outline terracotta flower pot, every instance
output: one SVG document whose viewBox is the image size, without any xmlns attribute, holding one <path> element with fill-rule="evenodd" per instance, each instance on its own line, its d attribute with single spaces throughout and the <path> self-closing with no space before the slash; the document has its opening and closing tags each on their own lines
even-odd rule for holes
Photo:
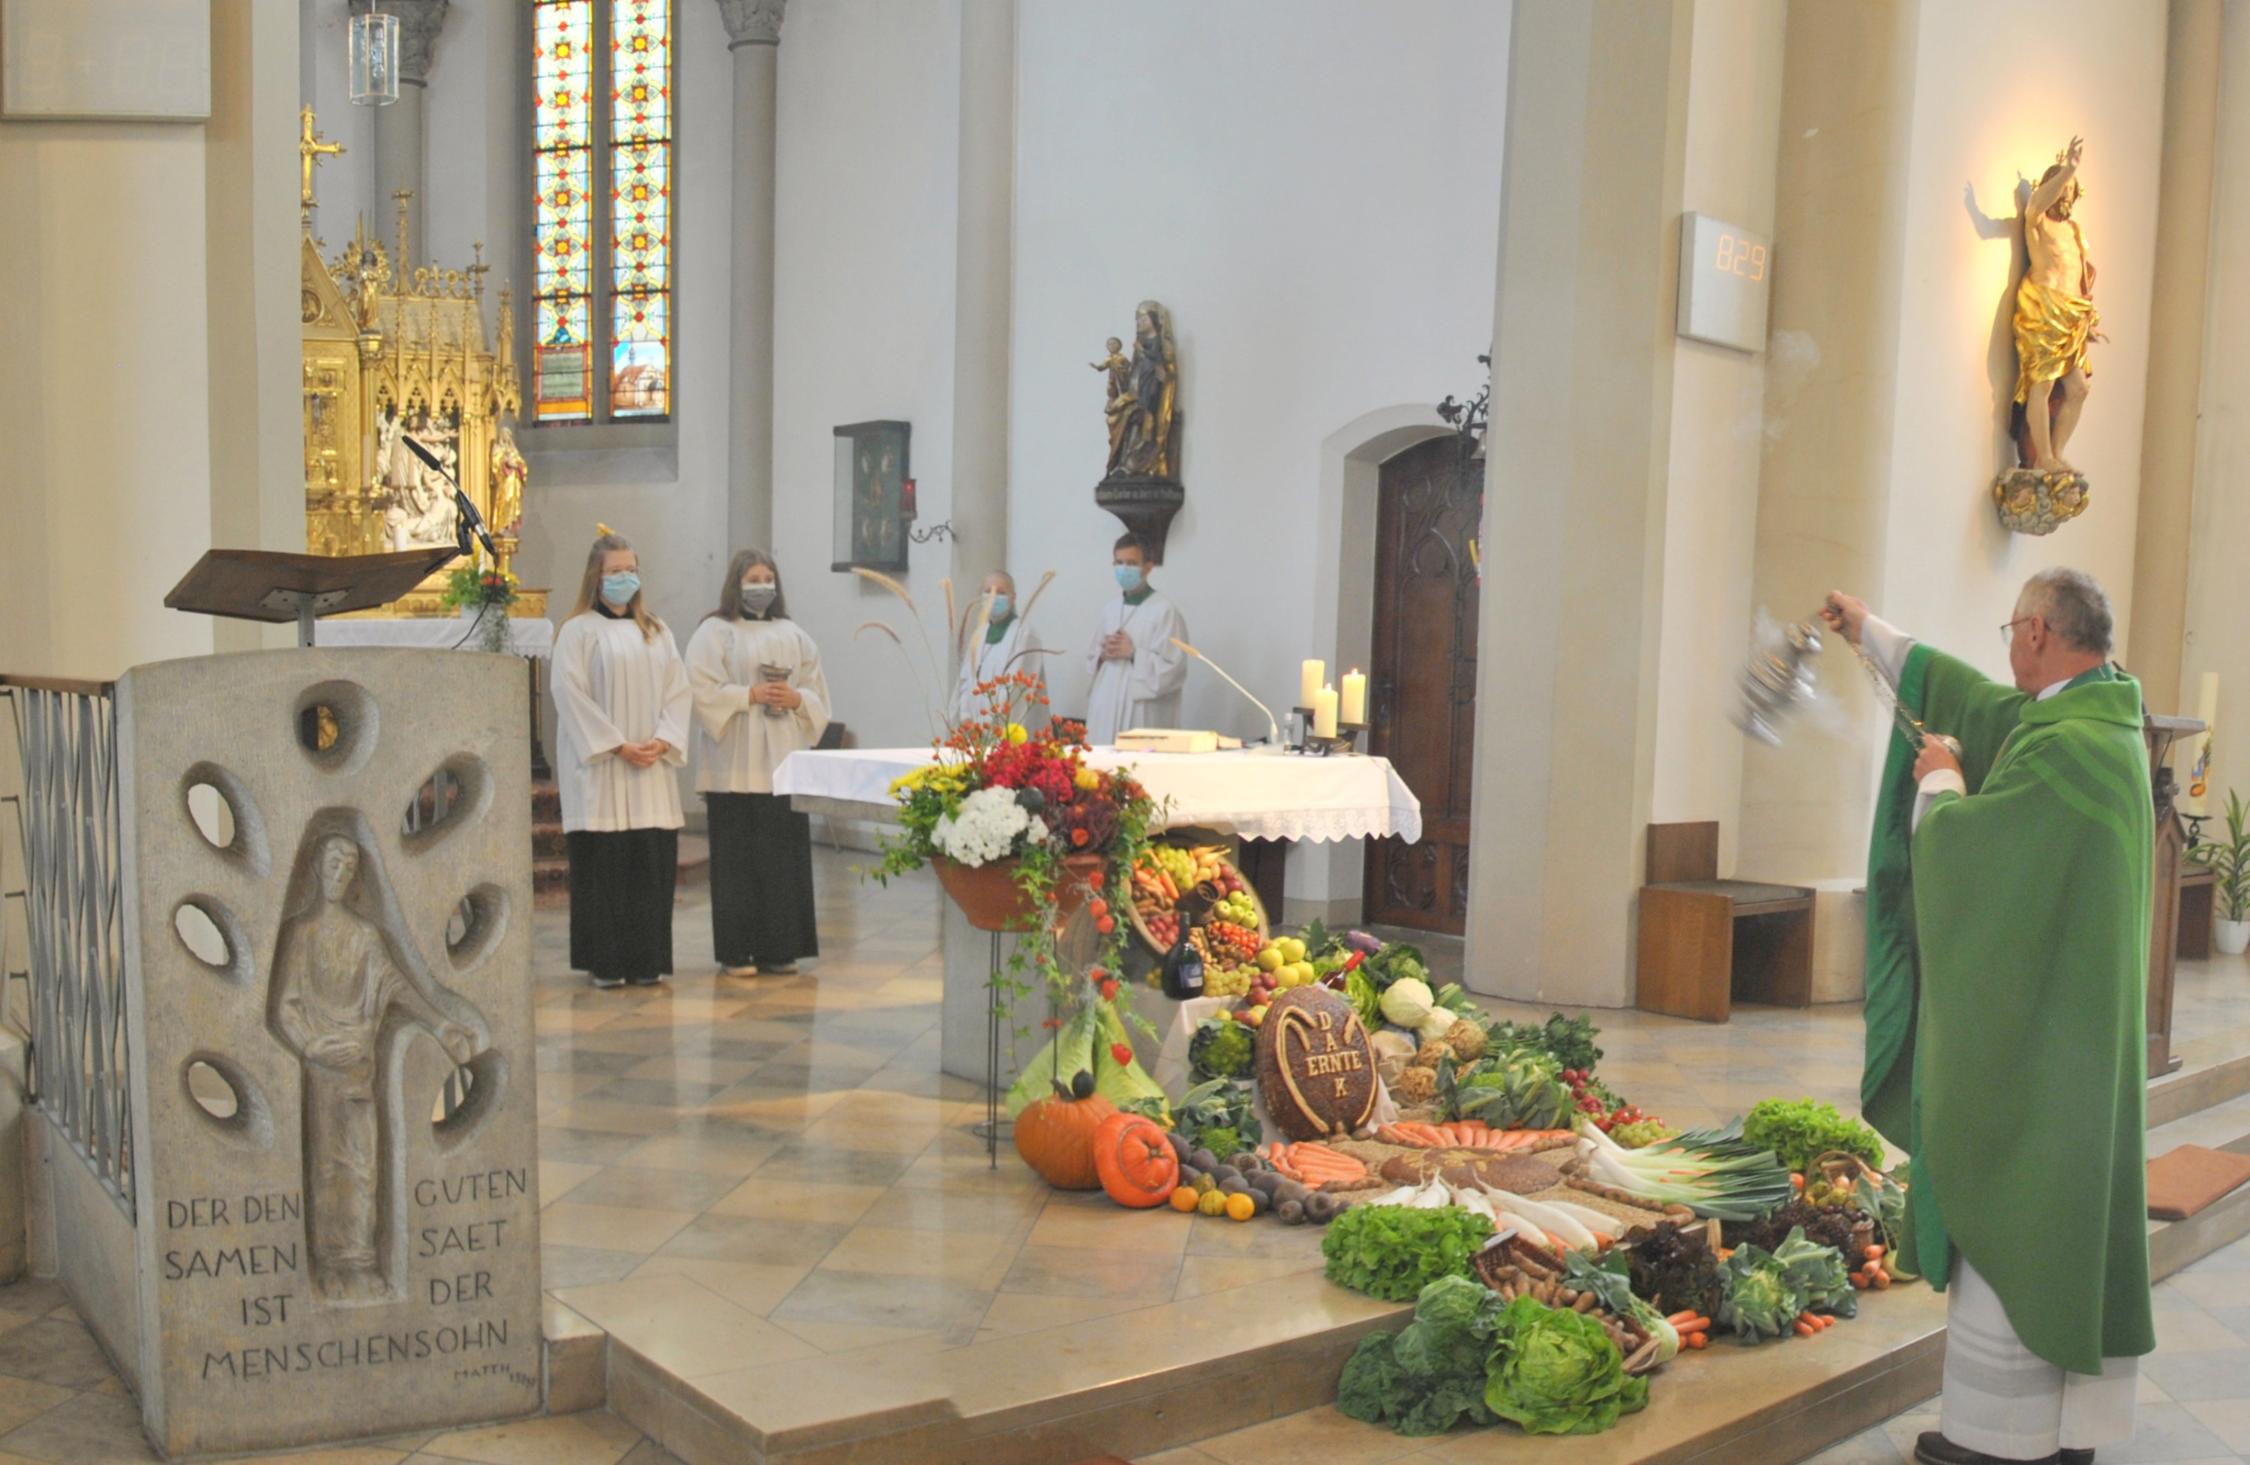
<svg viewBox="0 0 2250 1465">
<path fill-rule="evenodd" d="M 1031 903 L 1015 882 L 1020 860 L 1013 858 L 970 867 L 943 857 L 932 857 L 930 862 L 943 888 L 975 929 L 985 931 L 1023 929 L 1035 915 Z M 1065 872 L 1055 886 L 1057 921 L 1076 913 L 1106 881 L 1106 858 L 1099 855 L 1072 855 L 1064 859 Z"/>
</svg>

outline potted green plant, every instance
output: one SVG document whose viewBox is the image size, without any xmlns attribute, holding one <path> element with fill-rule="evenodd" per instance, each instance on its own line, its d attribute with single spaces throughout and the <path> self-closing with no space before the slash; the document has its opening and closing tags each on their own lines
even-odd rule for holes
<svg viewBox="0 0 2250 1465">
<path fill-rule="evenodd" d="M 2215 872 L 2214 941 L 2219 952 L 2238 956 L 2250 948 L 2250 814 L 2239 794 L 2230 789 L 2226 814 L 2226 834 L 2223 840 L 2207 840 L 2189 851 L 2189 858 Z"/>
</svg>

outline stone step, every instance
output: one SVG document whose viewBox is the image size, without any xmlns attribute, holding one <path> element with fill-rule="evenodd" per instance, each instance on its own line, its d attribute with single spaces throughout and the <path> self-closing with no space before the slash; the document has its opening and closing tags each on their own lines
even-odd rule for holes
<svg viewBox="0 0 2250 1465">
<path fill-rule="evenodd" d="M 2149 1122 L 2152 1129 L 2250 1094 L 2250 1051 L 2197 1062 L 2193 1057 L 2177 1072 L 2151 1083 L 2148 1096 Z"/>
<path fill-rule="evenodd" d="M 2149 1230 L 2152 1273 L 2161 1280 L 2250 1234 L 2250 1185 L 2245 1185 L 2187 1220 L 2172 1222 L 2151 1221 Z M 2151 1129 L 2148 1139 L 2148 1154 L 2154 1158 L 2184 1143 L 2250 1155 L 2250 1095 L 2243 1095 Z"/>
</svg>

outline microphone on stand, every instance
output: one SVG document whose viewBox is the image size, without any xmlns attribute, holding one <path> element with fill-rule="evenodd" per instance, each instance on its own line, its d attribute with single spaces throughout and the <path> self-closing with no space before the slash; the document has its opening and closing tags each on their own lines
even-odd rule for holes
<svg viewBox="0 0 2250 1465">
<path fill-rule="evenodd" d="M 1189 656 L 1201 661 L 1259 709 L 1265 716 L 1269 725 L 1269 745 L 1277 751 L 1281 749 L 1281 738 L 1279 728 L 1269 708 L 1238 681 L 1198 649 L 1175 636 L 1169 642 Z"/>
<path fill-rule="evenodd" d="M 436 454 L 416 437 L 403 431 L 398 435 L 412 453 L 426 466 L 439 474 L 452 490 L 458 512 L 456 535 L 458 551 L 465 554 L 469 551 L 471 532 L 496 562 L 499 557 L 495 543 L 481 515 L 470 498 L 463 492 L 454 476 L 445 469 Z"/>
</svg>

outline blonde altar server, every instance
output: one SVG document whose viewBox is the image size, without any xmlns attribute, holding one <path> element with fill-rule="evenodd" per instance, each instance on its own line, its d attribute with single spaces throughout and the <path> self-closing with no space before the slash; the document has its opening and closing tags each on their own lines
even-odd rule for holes
<svg viewBox="0 0 2250 1465">
<path fill-rule="evenodd" d="M 1118 539 L 1113 548 L 1113 571 L 1122 596 L 1107 609 L 1089 647 L 1088 663 L 1092 676 L 1087 715 L 1087 739 L 1090 746 L 1111 746 L 1119 732 L 1143 727 L 1168 728 L 1176 722 L 1188 658 L 1172 641 L 1189 639 L 1186 622 L 1174 605 L 1147 582 L 1150 569 L 1146 548 L 1137 536 L 1129 533 Z"/>
<path fill-rule="evenodd" d="M 1015 582 L 1006 571 L 997 571 L 985 577 L 980 592 L 988 604 L 985 628 L 976 643 L 965 650 L 950 710 L 953 717 L 962 721 L 983 715 L 987 711 L 985 700 L 977 695 L 975 687 L 1007 675 L 1022 673 L 1042 678 L 1045 655 L 1015 601 Z M 975 630 L 976 617 L 972 610 L 969 629 Z"/>
<path fill-rule="evenodd" d="M 753 549 L 736 554 L 723 579 L 718 608 L 704 618 L 688 644 L 687 659 L 696 712 L 695 745 L 696 786 L 706 800 L 712 849 L 711 888 L 715 955 L 727 974 L 792 974 L 798 960 L 819 954 L 808 817 L 773 792 L 773 772 L 790 753 L 817 745 L 829 722 L 831 702 L 815 642 L 787 613 L 777 564 L 766 552 Z"/>
<path fill-rule="evenodd" d="M 558 726 L 557 770 L 570 870 L 572 967 L 588 972 L 596 988 L 655 984 L 672 970 L 671 932 L 679 830 L 684 822 L 676 770 L 685 763 L 691 700 L 687 674 L 670 630 L 646 608 L 636 552 L 626 539 L 603 526 L 590 550 L 576 606 L 555 637 L 552 674 Z"/>
</svg>

